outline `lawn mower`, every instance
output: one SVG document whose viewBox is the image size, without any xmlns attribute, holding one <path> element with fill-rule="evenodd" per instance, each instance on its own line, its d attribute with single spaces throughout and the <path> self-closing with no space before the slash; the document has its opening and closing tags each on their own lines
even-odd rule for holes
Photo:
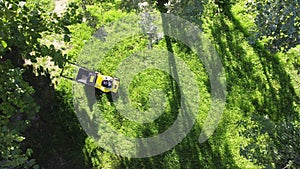
<svg viewBox="0 0 300 169">
<path fill-rule="evenodd" d="M 74 63 L 70 63 L 69 61 L 69 64 L 77 66 L 79 68 L 76 75 L 76 78 L 71 78 L 63 75 L 64 68 L 63 70 L 62 68 L 61 76 L 68 79 L 90 86 L 94 87 L 100 90 L 105 93 L 110 93 L 108 92 L 117 93 L 119 87 L 120 81 L 120 79 L 119 78 L 103 75 L 100 73 L 96 71 L 94 71 L 88 70 L 88 69 Z"/>
</svg>

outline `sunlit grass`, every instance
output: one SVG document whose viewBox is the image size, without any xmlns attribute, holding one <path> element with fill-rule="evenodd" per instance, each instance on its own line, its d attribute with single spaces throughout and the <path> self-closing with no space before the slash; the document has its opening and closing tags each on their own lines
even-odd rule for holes
<svg viewBox="0 0 300 169">
<path fill-rule="evenodd" d="M 277 75 L 273 72 L 266 71 L 259 52 L 249 41 L 251 29 L 254 25 L 252 16 L 243 7 L 244 2 L 240 1 L 232 6 L 231 10 L 233 18 L 217 12 L 215 5 L 207 5 L 208 14 L 203 16 L 203 30 L 217 50 L 225 68 L 228 85 L 227 92 L 226 108 L 222 115 L 222 119 L 216 131 L 208 141 L 202 144 L 198 144 L 198 137 L 210 106 L 209 80 L 204 66 L 194 52 L 184 52 L 178 43 L 173 43 L 173 49 L 177 57 L 183 59 L 196 76 L 196 80 L 202 99 L 196 125 L 183 141 L 172 149 L 158 156 L 144 159 L 133 159 L 117 156 L 101 148 L 90 138 L 86 139 L 85 149 L 87 161 L 90 161 L 94 168 L 157 168 L 163 166 L 167 168 L 219 168 L 261 168 L 240 155 L 241 148 L 247 145 L 250 140 L 239 134 L 247 129 L 240 126 L 242 120 L 247 121 L 250 128 L 256 125 L 251 118 L 252 115 L 271 114 L 278 109 L 264 106 L 279 102 L 267 100 L 272 94 L 270 89 L 280 90 L 280 84 L 276 78 L 267 79 Z M 168 104 L 164 112 L 164 116 L 158 118 L 155 122 L 143 125 L 130 121 L 116 111 L 114 104 L 109 102 L 108 97 L 103 97 L 97 101 L 97 106 L 110 125 L 119 132 L 131 137 L 146 137 L 155 135 L 167 129 L 174 121 L 178 112 L 171 108 L 178 106 L 171 102 L 172 99 L 179 100 L 174 93 L 170 92 L 170 77 L 161 71 L 150 69 L 135 75 L 129 86 L 129 97 L 134 108 L 144 111 L 149 109 L 149 95 L 152 89 L 162 89 L 167 96 Z M 92 67 L 104 74 L 113 76 L 119 64 L 125 59 L 135 53 L 147 47 L 147 40 L 143 36 L 137 36 L 125 39 L 113 46 L 100 63 L 94 63 Z M 91 34 L 90 28 L 83 24 L 72 27 L 74 49 L 71 53 L 75 59 Z M 288 65 L 288 72 L 292 77 L 294 89 L 299 90 L 297 71 L 288 60 L 286 56 L 282 54 L 281 64 Z M 112 16 L 98 15 L 98 18 L 106 18 L 105 22 L 111 22 L 119 17 L 119 11 L 111 11 Z M 163 40 L 153 47 L 166 50 L 166 44 Z M 268 136 L 261 135 L 259 139 L 260 143 L 265 144 Z M 291 55 L 295 56 L 298 50 L 294 48 Z M 93 12 L 97 11 L 97 7 L 90 7 Z M 233 21 L 238 19 L 240 25 Z M 97 56 L 89 56 L 97 60 Z"/>
</svg>

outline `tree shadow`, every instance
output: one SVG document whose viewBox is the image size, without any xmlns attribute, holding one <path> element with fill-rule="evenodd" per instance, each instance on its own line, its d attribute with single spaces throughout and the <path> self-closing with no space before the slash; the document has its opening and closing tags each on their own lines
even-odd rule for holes
<svg viewBox="0 0 300 169">
<path fill-rule="evenodd" d="M 106 96 L 109 102 L 112 103 L 117 100 L 118 100 L 118 95 L 117 93 L 109 92 L 108 93 L 104 92 L 99 89 L 95 88 L 96 87 L 84 85 L 84 91 L 86 96 L 88 96 L 87 99 L 87 103 L 90 110 L 91 111 L 93 111 L 93 107 L 97 100 L 101 100 L 103 96 Z"/>
<path fill-rule="evenodd" d="M 34 98 L 40 109 L 33 120 L 31 126 L 26 131 L 25 136 L 26 138 L 24 146 L 27 146 L 33 149 L 33 157 L 42 168 L 54 168 L 59 169 L 72 168 L 76 168 L 80 169 L 85 168 L 90 168 L 86 162 L 83 150 L 87 136 L 81 127 L 76 115 L 74 112 L 74 108 L 72 102 L 72 94 L 69 89 L 66 88 L 62 90 L 55 90 L 51 83 L 49 74 L 36 76 L 32 73 L 32 67 L 29 67 L 24 74 L 24 78 L 35 90 Z"/>
<path fill-rule="evenodd" d="M 209 28 L 211 28 L 216 47 L 222 58 L 226 70 L 228 82 L 228 91 L 236 90 L 239 87 L 244 100 L 238 100 L 240 103 L 239 107 L 246 117 L 251 117 L 251 120 L 259 124 L 259 128 L 266 131 L 256 131 L 257 129 L 247 126 L 246 128 L 251 131 L 253 130 L 258 133 L 258 135 L 250 135 L 254 137 L 258 137 L 269 132 L 270 140 L 276 142 L 273 148 L 267 149 L 268 156 L 274 157 L 278 157 L 274 151 L 274 149 L 282 150 L 284 144 L 289 144 L 289 143 L 281 141 L 281 134 L 291 131 L 287 128 L 282 131 L 273 130 L 275 129 L 270 126 L 270 122 L 278 126 L 299 120 L 299 112 L 296 111 L 294 104 L 300 102 L 299 98 L 296 94 L 290 78 L 284 68 L 284 64 L 280 63 L 278 56 L 272 54 L 264 48 L 264 46 L 257 41 L 254 44 L 249 42 L 245 45 L 245 39 L 251 38 L 251 35 L 234 16 L 231 11 L 231 3 L 223 3 L 218 6 L 222 12 L 213 18 L 213 25 Z M 254 153 L 249 151 L 248 153 L 262 164 L 266 157 L 254 157 L 260 154 L 260 145 L 254 142 L 255 151 Z M 279 161 L 274 158 L 266 163 L 275 163 L 277 169 L 285 167 Z M 244 46 L 250 46 L 254 53 L 253 56 L 247 56 L 247 52 Z M 287 152 L 283 150 L 281 156 L 285 158 Z M 253 60 L 256 54 L 258 60 Z M 228 25 L 229 21 L 233 26 Z"/>
<path fill-rule="evenodd" d="M 228 144 L 217 140 L 220 139 L 221 141 L 224 136 L 224 130 L 217 131 L 220 138 L 209 139 L 209 140 L 199 145 L 198 139 L 201 129 L 199 126 L 195 126 L 187 136 L 181 142 L 170 150 L 156 156 L 145 158 L 125 158 L 121 157 L 121 162 L 117 168 L 131 168 L 129 169 L 136 168 L 189 168 L 193 169 L 206 168 L 239 168 L 236 163 L 231 152 Z M 224 128 L 227 126 L 222 126 L 219 128 Z"/>
<path fill-rule="evenodd" d="M 223 13 L 220 15 L 218 20 L 214 20 L 214 24 L 211 28 L 213 32 L 214 40 L 216 41 L 218 50 L 221 54 L 224 63 L 226 63 L 226 71 L 230 80 L 228 86 L 229 92 L 233 86 L 238 84 L 243 86 L 246 89 L 263 91 L 264 97 L 264 101 L 263 105 L 259 105 L 254 99 L 253 102 L 254 106 L 264 113 L 269 115 L 274 120 L 281 120 L 284 116 L 288 120 L 297 119 L 297 116 L 291 117 L 292 112 L 295 112 L 294 107 L 292 104 L 293 101 L 298 101 L 299 97 L 297 96 L 293 87 L 289 76 L 284 69 L 283 65 L 281 64 L 276 56 L 271 54 L 258 42 L 254 43 L 248 43 L 252 48 L 257 56 L 258 54 L 259 63 L 255 63 L 246 58 L 246 53 L 247 53 L 241 44 L 244 39 L 248 39 L 251 35 L 247 31 L 233 15 L 231 12 L 231 4 L 222 4 L 221 6 Z M 254 74 L 257 68 L 258 64 L 262 66 L 261 70 L 265 76 L 266 80 L 258 77 Z M 232 28 L 224 21 L 227 19 L 234 24 L 234 28 Z M 290 112 L 288 115 L 284 112 Z"/>
<path fill-rule="evenodd" d="M 239 168 L 236 164 L 232 154 L 229 148 L 229 145 L 222 140 L 225 136 L 226 131 L 226 127 L 223 123 L 216 131 L 218 136 L 217 138 L 213 138 L 199 145 L 199 136 L 201 132 L 201 127 L 197 124 L 193 126 L 193 127 L 190 133 L 177 145 L 170 150 L 156 156 L 145 158 L 122 158 L 119 168 L 196 168 L 194 169 L 203 168 Z M 171 90 L 174 97 L 170 102 L 172 113 L 177 114 L 180 108 L 184 109 L 184 111 L 190 111 L 188 107 L 181 100 L 181 95 L 178 86 L 180 86 L 180 83 L 178 79 L 178 71 L 176 66 L 176 62 L 174 56 L 173 45 L 172 47 L 173 40 L 168 36 L 165 37 L 166 43 L 166 47 L 169 53 L 169 69 L 175 79 L 170 78 Z M 191 49 L 184 45 L 181 45 L 181 48 L 186 51 L 191 51 Z M 183 127 L 189 123 L 190 123 L 191 119 L 184 119 L 187 121 L 183 122 Z M 157 127 L 159 131 L 164 131 L 164 126 L 158 126 Z M 163 6 L 165 1 L 158 1 L 158 7 L 159 5 Z M 169 31 L 170 27 L 164 25 L 164 31 Z M 166 9 L 159 8 L 162 12 Z M 163 25 L 169 22 L 163 21 Z M 178 133 L 174 133 L 175 138 Z M 207 86 L 209 91 L 210 86 Z M 180 132 L 180 127 L 177 131 Z M 185 118 L 191 118 L 190 116 Z"/>
</svg>

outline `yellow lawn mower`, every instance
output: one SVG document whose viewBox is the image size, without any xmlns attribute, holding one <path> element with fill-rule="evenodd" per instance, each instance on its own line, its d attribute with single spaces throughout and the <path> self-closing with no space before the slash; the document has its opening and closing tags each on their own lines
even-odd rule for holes
<svg viewBox="0 0 300 169">
<path fill-rule="evenodd" d="M 89 70 L 83 67 L 73 63 L 69 63 L 78 67 L 79 68 L 76 74 L 76 78 L 71 78 L 63 75 L 63 70 L 65 69 L 62 69 L 61 76 L 68 79 L 90 86 L 94 87 L 100 90 L 105 93 L 110 93 L 108 92 L 117 93 L 120 84 L 120 80 L 119 78 L 103 75 L 100 73 L 96 71 Z"/>
</svg>

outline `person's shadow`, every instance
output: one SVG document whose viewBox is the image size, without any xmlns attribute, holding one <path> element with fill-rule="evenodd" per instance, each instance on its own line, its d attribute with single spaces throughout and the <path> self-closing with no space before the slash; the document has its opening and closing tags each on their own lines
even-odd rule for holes
<svg viewBox="0 0 300 169">
<path fill-rule="evenodd" d="M 112 103 L 118 99 L 118 95 L 117 93 L 109 92 L 107 93 L 100 90 L 91 86 L 89 86 L 85 85 L 84 88 L 85 93 L 87 97 L 89 109 L 92 111 L 93 110 L 93 106 L 97 101 L 101 100 L 104 95 L 107 97 L 108 101 Z"/>
</svg>

